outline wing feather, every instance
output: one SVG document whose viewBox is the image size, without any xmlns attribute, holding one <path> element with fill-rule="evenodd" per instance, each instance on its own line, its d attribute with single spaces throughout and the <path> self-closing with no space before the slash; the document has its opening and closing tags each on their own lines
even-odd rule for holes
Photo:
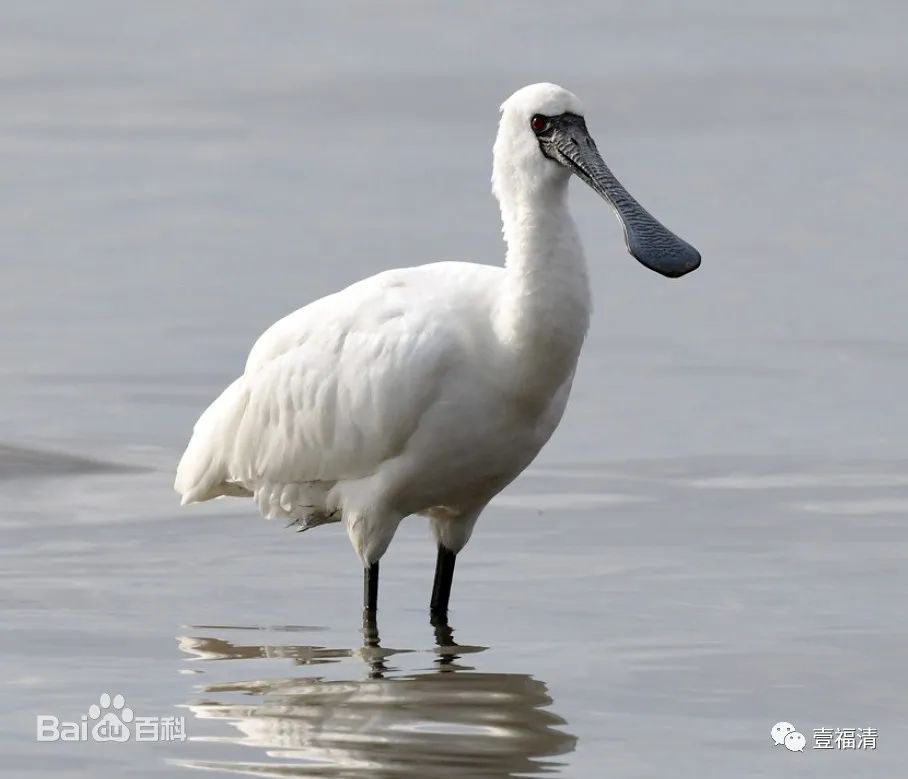
<svg viewBox="0 0 908 779">
<path fill-rule="evenodd" d="M 356 479 L 373 474 L 386 461 L 401 453 L 443 386 L 446 374 L 469 351 L 471 317 L 456 309 L 467 299 L 474 315 L 501 272 L 500 268 L 464 263 L 441 263 L 430 266 L 384 272 L 319 300 L 278 321 L 259 338 L 250 353 L 243 376 L 233 383 L 202 415 L 178 469 L 176 485 L 186 503 L 226 494 L 254 493 L 265 514 L 295 514 L 288 508 L 312 492 L 301 485 Z"/>
</svg>

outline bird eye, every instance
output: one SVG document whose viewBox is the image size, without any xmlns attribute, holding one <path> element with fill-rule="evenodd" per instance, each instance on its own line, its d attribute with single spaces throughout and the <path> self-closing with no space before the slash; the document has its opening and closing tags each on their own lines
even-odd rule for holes
<svg viewBox="0 0 908 779">
<path fill-rule="evenodd" d="M 549 124 L 548 118 L 537 114 L 532 117 L 530 125 L 533 131 L 538 134 L 544 131 L 548 128 Z"/>
</svg>

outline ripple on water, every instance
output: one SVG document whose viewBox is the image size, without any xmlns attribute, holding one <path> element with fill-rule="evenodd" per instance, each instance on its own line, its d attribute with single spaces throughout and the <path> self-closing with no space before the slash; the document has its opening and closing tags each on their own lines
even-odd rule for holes
<svg viewBox="0 0 908 779">
<path fill-rule="evenodd" d="M 363 647 L 348 648 L 236 641 L 228 634 L 250 628 L 220 628 L 217 634 L 178 637 L 179 648 L 195 662 L 240 660 L 233 671 L 256 673 L 256 678 L 204 684 L 198 688 L 196 699 L 184 705 L 207 734 L 190 738 L 199 746 L 207 743 L 230 744 L 255 750 L 257 754 L 234 760 L 189 759 L 177 763 L 187 767 L 258 775 L 329 777 L 425 777 L 428 770 L 450 779 L 479 779 L 550 774 L 559 767 L 556 758 L 574 750 L 576 738 L 563 730 L 566 721 L 549 709 L 553 702 L 545 683 L 527 674 L 478 672 L 461 662 L 464 656 L 485 649 L 455 644 L 450 627 L 437 625 L 435 646 L 417 651 L 381 647 L 376 633 L 367 630 Z M 313 674 L 261 679 L 257 660 L 289 659 L 297 669 L 312 666 Z M 423 669 L 403 671 L 391 665 L 391 660 L 405 654 L 429 658 Z"/>
</svg>

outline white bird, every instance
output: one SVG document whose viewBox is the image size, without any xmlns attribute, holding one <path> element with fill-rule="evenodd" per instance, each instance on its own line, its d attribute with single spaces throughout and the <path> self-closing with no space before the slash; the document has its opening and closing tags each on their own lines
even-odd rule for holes
<svg viewBox="0 0 908 779">
<path fill-rule="evenodd" d="M 201 415 L 178 467 L 175 484 L 184 504 L 225 496 L 253 496 L 265 517 L 286 517 L 302 529 L 341 520 L 364 567 L 364 607 L 372 615 L 377 607 L 378 564 L 403 518 L 416 513 L 428 517 L 439 551 L 430 609 L 437 615 L 447 612 L 455 558 L 470 538 L 474 524 L 488 502 L 526 468 L 550 437 L 563 415 L 590 315 L 590 296 L 584 255 L 566 197 L 572 172 L 605 198 L 623 222 L 628 251 L 647 267 L 674 278 L 698 268 L 700 255 L 646 212 L 610 173 L 588 133 L 578 97 L 561 87 L 543 82 L 520 89 L 504 102 L 493 152 L 492 190 L 500 205 L 506 251 L 504 267 L 462 262 L 444 262 L 382 272 L 303 307 L 271 326 L 253 346 L 243 373 Z"/>
</svg>

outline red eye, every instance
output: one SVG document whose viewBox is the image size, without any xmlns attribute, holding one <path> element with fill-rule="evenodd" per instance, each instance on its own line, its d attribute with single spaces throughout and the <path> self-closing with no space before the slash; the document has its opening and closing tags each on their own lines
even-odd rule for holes
<svg viewBox="0 0 908 779">
<path fill-rule="evenodd" d="M 549 123 L 547 118 L 541 115 L 534 115 L 531 120 L 531 127 L 534 132 L 538 133 L 543 132 L 547 128 Z"/>
</svg>

